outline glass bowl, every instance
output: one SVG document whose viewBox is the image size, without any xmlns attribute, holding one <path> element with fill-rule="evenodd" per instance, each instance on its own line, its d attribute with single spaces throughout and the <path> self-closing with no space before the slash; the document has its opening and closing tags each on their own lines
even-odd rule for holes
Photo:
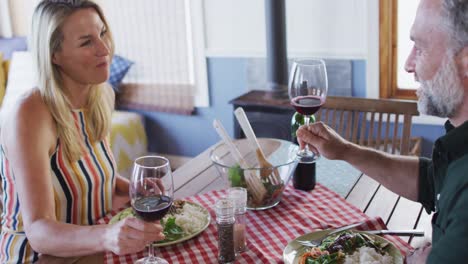
<svg viewBox="0 0 468 264">
<path fill-rule="evenodd" d="M 246 139 L 234 140 L 234 143 L 243 158 L 244 162 L 239 163 L 230 152 L 228 147 L 223 143 L 214 148 L 210 153 L 210 157 L 220 175 L 225 182 L 226 187 L 242 187 L 246 188 L 248 193 L 247 208 L 255 210 L 264 210 L 276 206 L 281 200 L 283 192 L 291 178 L 297 165 L 297 152 L 299 148 L 296 144 L 284 140 L 269 138 L 258 138 L 259 143 L 266 158 L 270 166 L 265 166 L 265 163 L 259 163 L 256 146 L 251 144 Z"/>
</svg>

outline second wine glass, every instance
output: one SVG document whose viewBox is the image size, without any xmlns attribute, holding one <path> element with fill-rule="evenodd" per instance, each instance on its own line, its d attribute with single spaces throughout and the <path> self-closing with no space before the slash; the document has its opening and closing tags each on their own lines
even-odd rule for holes
<svg viewBox="0 0 468 264">
<path fill-rule="evenodd" d="M 301 114 L 304 115 L 304 125 L 308 126 L 309 124 L 311 115 L 315 114 L 325 102 L 328 90 L 328 83 L 326 67 L 324 61 L 320 59 L 300 59 L 293 62 L 290 74 L 289 89 L 288 91 L 292 106 Z M 307 144 L 304 149 L 300 150 L 298 154 L 301 163 L 313 163 L 318 157 L 318 153 L 317 155 L 310 151 Z"/>
<path fill-rule="evenodd" d="M 163 218 L 172 206 L 173 200 L 173 179 L 169 162 L 166 158 L 158 156 L 145 156 L 136 159 L 134 165 L 130 186 L 130 192 L 131 204 L 135 213 L 143 220 L 149 222 L 153 222 Z M 138 260 L 136 264 L 164 264 L 169 263 L 165 260 L 154 256 L 154 250 L 151 242 L 149 248 L 148 257 Z"/>
</svg>

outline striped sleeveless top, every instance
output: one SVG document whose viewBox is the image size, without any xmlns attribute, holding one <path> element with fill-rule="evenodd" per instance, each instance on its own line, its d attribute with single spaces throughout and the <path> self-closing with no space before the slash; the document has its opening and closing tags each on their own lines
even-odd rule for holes
<svg viewBox="0 0 468 264">
<path fill-rule="evenodd" d="M 88 135 L 89 130 L 84 112 L 80 110 L 73 110 L 73 115 L 76 127 L 80 133 L 83 144 L 83 153 L 80 160 L 70 163 L 66 158 L 59 140 L 55 151 L 50 158 L 50 174 L 53 186 L 55 205 L 55 213 L 57 221 L 79 225 L 93 225 L 100 218 L 106 215 L 112 209 L 112 195 L 115 184 L 115 162 L 110 148 L 107 139 L 97 142 L 91 142 Z M 33 251 L 24 232 L 19 200 L 16 189 L 14 172 L 11 167 L 2 147 L 1 152 L 1 178 L 3 193 L 3 209 L 1 225 L 0 246 L 0 263 L 32 263 L 38 260 L 38 253 Z"/>
</svg>

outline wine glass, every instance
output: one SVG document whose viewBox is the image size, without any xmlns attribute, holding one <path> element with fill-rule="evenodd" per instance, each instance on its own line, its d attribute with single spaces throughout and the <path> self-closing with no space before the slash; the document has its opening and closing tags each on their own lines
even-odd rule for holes
<svg viewBox="0 0 468 264">
<path fill-rule="evenodd" d="M 168 159 L 158 156 L 145 156 L 135 159 L 134 166 L 130 186 L 130 192 L 131 204 L 134 211 L 143 221 L 153 222 L 162 219 L 169 210 L 172 205 L 173 199 L 173 179 L 171 170 Z M 154 249 L 151 242 L 149 245 L 148 257 L 138 260 L 136 264 L 165 264 L 169 262 L 161 258 L 154 256 Z"/>
<path fill-rule="evenodd" d="M 304 123 L 307 127 L 309 124 L 311 115 L 315 114 L 325 102 L 328 88 L 328 83 L 325 62 L 320 59 L 301 59 L 294 61 L 290 73 L 289 89 L 288 91 L 292 106 L 301 114 L 304 115 Z M 300 163 L 311 163 L 317 160 L 319 156 L 310 151 L 307 144 L 304 148 L 297 153 Z"/>
</svg>

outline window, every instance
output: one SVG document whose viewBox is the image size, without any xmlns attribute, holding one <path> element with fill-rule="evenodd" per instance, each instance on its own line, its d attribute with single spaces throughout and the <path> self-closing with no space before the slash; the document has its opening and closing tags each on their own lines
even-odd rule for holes
<svg viewBox="0 0 468 264">
<path fill-rule="evenodd" d="M 412 1 L 404 0 L 380 0 L 380 69 L 380 98 L 386 98 L 409 99 L 416 99 L 415 91 L 419 86 L 414 80 L 412 74 L 407 73 L 404 69 L 406 59 L 411 50 L 413 43 L 409 40 L 410 29 L 414 20 L 419 0 Z"/>
<path fill-rule="evenodd" d="M 191 113 L 195 107 L 209 107 L 209 101 L 204 38 L 202 0 L 140 0 L 136 1 L 122 0 L 94 0 L 102 7 L 114 33 L 116 48 L 116 54 L 135 62 L 124 79 L 124 84 L 119 99 L 123 98 L 125 102 L 120 101 L 124 107 L 133 107 L 172 112 Z M 13 36 L 28 36 L 33 11 L 39 0 L 0 0 L 0 36 L 8 37 Z"/>
<path fill-rule="evenodd" d="M 202 13 L 202 5 L 201 0 L 141 0 L 137 1 L 119 0 L 100 0 L 114 34 L 116 53 L 135 62 L 124 79 L 119 103 L 125 107 L 185 113 L 190 113 L 195 106 L 204 107 L 209 106 L 206 67 L 204 51 Z"/>
</svg>

